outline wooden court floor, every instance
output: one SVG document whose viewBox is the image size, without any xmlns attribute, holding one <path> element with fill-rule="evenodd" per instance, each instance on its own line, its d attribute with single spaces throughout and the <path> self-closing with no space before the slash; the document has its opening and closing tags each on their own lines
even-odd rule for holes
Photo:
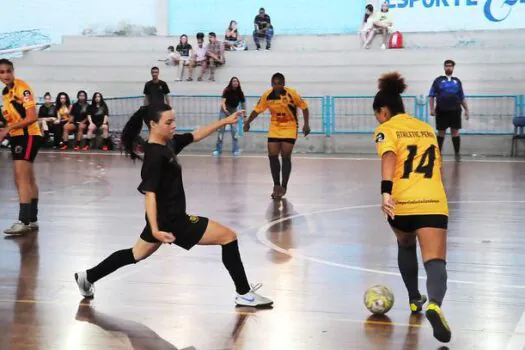
<svg viewBox="0 0 525 350">
<path fill-rule="evenodd" d="M 234 308 L 234 287 L 222 265 L 219 247 L 197 247 L 189 252 L 167 245 L 147 260 L 121 270 L 96 284 L 96 296 L 90 303 L 83 303 L 73 279 L 73 272 L 92 266 L 114 250 L 132 247 L 144 224 L 142 196 L 136 191 L 141 167 L 116 154 L 40 153 L 36 164 L 37 176 L 40 186 L 40 231 L 23 237 L 0 239 L 0 349 L 246 349 L 447 349 L 435 340 L 426 318 L 410 315 L 404 285 L 397 273 L 397 248 L 393 237 L 378 208 L 379 163 L 375 158 L 359 159 L 347 157 L 295 156 L 287 199 L 279 202 L 270 200 L 271 185 L 267 157 L 261 156 L 217 159 L 207 155 L 186 155 L 179 158 L 183 166 L 189 213 L 211 217 L 236 229 L 240 238 L 241 253 L 251 282 L 265 283 L 260 292 L 276 301 L 273 310 Z M 449 349 L 518 350 L 525 346 L 525 193 L 525 162 L 502 159 L 466 160 L 461 163 L 444 162 L 444 176 L 451 207 L 448 260 L 448 290 L 443 307 L 453 331 Z M 0 152 L 0 226 L 3 230 L 16 219 L 18 208 L 8 152 Z M 363 291 L 376 282 L 388 285 L 395 292 L 396 304 L 386 317 L 370 317 L 362 302 Z M 425 272 L 420 264 L 420 290 L 425 291 Z"/>
</svg>

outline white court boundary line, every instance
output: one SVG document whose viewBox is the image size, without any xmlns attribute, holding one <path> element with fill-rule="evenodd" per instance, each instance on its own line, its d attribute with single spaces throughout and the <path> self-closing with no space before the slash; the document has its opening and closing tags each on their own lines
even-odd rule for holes
<svg viewBox="0 0 525 350">
<path fill-rule="evenodd" d="M 294 258 L 310 261 L 330 266 L 342 268 L 357 271 L 391 276 L 402 277 L 399 273 L 381 270 L 365 268 L 360 266 L 338 263 L 328 260 L 312 257 L 282 248 L 270 241 L 265 235 L 268 229 L 281 222 L 300 217 L 305 217 L 320 214 L 343 211 L 360 209 L 379 208 L 379 204 L 371 205 L 359 205 L 320 210 L 283 217 L 265 224 L 259 228 L 256 234 L 257 240 L 264 245 L 271 249 Z M 448 204 L 497 204 L 504 203 L 525 204 L 525 201 L 452 201 Z M 460 280 L 448 279 L 448 282 L 460 284 L 480 286 L 492 289 L 495 286 L 480 282 Z M 525 285 L 517 285 L 513 284 L 507 285 L 503 284 L 499 284 L 497 288 L 525 289 Z M 419 279 L 426 279 L 426 276 L 418 276 Z M 524 337 L 525 335 L 525 318 L 524 320 Z"/>
<path fill-rule="evenodd" d="M 310 156 L 299 153 L 293 153 L 293 159 L 306 160 L 334 160 L 357 161 L 380 161 L 379 157 L 349 155 L 347 156 L 324 156 L 314 155 Z M 92 155 L 101 156 L 113 156 L 124 157 L 124 153 L 112 152 L 96 152 L 92 151 L 88 152 L 78 152 L 78 153 L 67 151 L 69 152 L 60 153 L 56 151 L 39 151 L 39 154 L 50 154 L 60 156 L 94 156 Z M 461 163 L 525 163 L 525 160 L 514 159 L 510 159 L 462 159 Z M 267 155 L 248 154 L 237 157 L 223 155 L 219 158 L 228 159 L 240 159 L 244 158 L 261 159 L 267 159 Z M 210 154 L 195 154 L 187 153 L 178 155 L 178 157 L 197 157 L 214 159 L 215 157 Z M 455 159 L 445 159 L 442 161 L 455 163 Z"/>
<path fill-rule="evenodd" d="M 381 206 L 376 204 L 374 205 L 365 205 L 351 206 L 321 210 L 287 216 L 265 224 L 259 228 L 256 234 L 257 239 L 263 244 L 271 249 L 294 258 L 306 260 L 330 266 L 338 267 L 356 271 L 401 277 L 400 273 L 395 273 L 387 271 L 371 269 L 350 265 L 338 263 L 332 261 L 311 257 L 304 255 L 298 254 L 282 248 L 269 241 L 265 234 L 269 228 L 279 223 L 299 217 L 306 217 L 318 214 L 342 211 L 360 209 L 377 208 Z M 524 311 L 509 340 L 506 350 L 525 350 L 525 311 Z M 525 203 L 525 201 L 452 201 L 448 204 L 487 204 L 510 203 L 518 204 Z M 496 288 L 486 284 L 472 281 L 454 280 L 448 279 L 448 282 L 459 284 L 482 286 L 488 288 Z M 499 284 L 498 288 L 525 289 L 525 285 L 503 285 Z M 426 279 L 426 277 L 418 276 L 419 279 Z"/>
</svg>

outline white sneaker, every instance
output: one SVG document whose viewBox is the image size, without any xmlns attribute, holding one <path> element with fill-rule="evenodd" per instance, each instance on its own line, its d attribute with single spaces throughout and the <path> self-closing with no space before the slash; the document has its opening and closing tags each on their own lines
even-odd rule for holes
<svg viewBox="0 0 525 350">
<path fill-rule="evenodd" d="M 257 290 L 262 287 L 262 283 L 257 283 L 259 284 L 251 285 L 251 290 L 247 293 L 243 295 L 238 294 L 235 299 L 236 305 L 241 306 L 259 307 L 270 306 L 274 303 L 271 299 L 262 296 L 256 293 Z"/>
<path fill-rule="evenodd" d="M 384 44 L 382 44 L 381 48 L 382 50 L 386 50 L 386 45 Z"/>
<path fill-rule="evenodd" d="M 27 232 L 32 230 L 29 225 L 25 225 L 25 224 L 19 221 L 14 223 L 11 227 L 5 230 L 4 229 L 4 234 L 9 235 L 21 235 Z"/>
<path fill-rule="evenodd" d="M 33 230 L 38 230 L 39 228 L 38 222 L 36 221 L 34 222 L 30 222 L 28 226 Z"/>
<path fill-rule="evenodd" d="M 87 280 L 87 274 L 86 270 L 81 272 L 75 273 L 75 279 L 79 289 L 81 295 L 86 298 L 93 298 L 95 289 L 94 285 Z"/>
</svg>

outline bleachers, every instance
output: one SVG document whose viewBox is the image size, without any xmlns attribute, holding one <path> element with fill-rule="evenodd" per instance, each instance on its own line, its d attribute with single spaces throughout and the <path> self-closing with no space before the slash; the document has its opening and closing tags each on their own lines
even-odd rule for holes
<svg viewBox="0 0 525 350">
<path fill-rule="evenodd" d="M 376 92 L 376 80 L 380 73 L 391 70 L 400 70 L 407 79 L 409 86 L 407 94 L 417 96 L 426 94 L 434 78 L 443 72 L 442 67 L 444 59 L 453 58 L 457 63 L 455 74 L 461 78 L 467 94 L 500 95 L 516 95 L 525 93 L 525 44 L 520 38 L 525 34 L 523 30 L 508 31 L 445 33 L 417 33 L 405 35 L 406 49 L 383 51 L 379 49 L 380 39 L 376 39 L 371 50 L 360 49 L 357 35 L 303 36 L 275 36 L 271 51 L 254 51 L 250 41 L 250 51 L 238 52 L 227 52 L 227 65 L 217 70 L 216 82 L 175 82 L 177 68 L 165 66 L 156 60 L 165 58 L 167 46 L 176 44 L 179 38 L 171 37 L 64 37 L 62 45 L 56 45 L 46 52 L 31 52 L 16 61 L 17 75 L 31 83 L 37 93 L 65 91 L 72 95 L 82 88 L 90 94 L 99 90 L 107 97 L 130 96 L 141 95 L 144 82 L 150 79 L 149 68 L 154 65 L 161 66 L 161 79 L 167 81 L 173 93 L 187 95 L 219 94 L 232 76 L 238 76 L 246 95 L 259 95 L 268 87 L 271 75 L 277 71 L 284 73 L 290 86 L 295 87 L 301 94 L 315 96 L 360 95 L 369 96 Z M 508 153 L 509 146 L 499 149 L 489 146 L 486 153 Z M 312 148 L 319 151 L 326 151 L 321 145 Z M 190 44 L 195 45 L 195 38 L 190 35 Z M 465 149 L 469 148 L 468 139 L 465 143 Z"/>
</svg>

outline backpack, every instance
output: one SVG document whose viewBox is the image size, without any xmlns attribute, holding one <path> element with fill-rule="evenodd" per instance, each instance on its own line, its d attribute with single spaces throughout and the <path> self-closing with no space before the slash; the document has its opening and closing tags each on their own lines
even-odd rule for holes
<svg viewBox="0 0 525 350">
<path fill-rule="evenodd" d="M 399 49 L 403 48 L 403 36 L 401 32 L 397 31 L 391 34 L 389 42 L 389 49 Z"/>
</svg>

